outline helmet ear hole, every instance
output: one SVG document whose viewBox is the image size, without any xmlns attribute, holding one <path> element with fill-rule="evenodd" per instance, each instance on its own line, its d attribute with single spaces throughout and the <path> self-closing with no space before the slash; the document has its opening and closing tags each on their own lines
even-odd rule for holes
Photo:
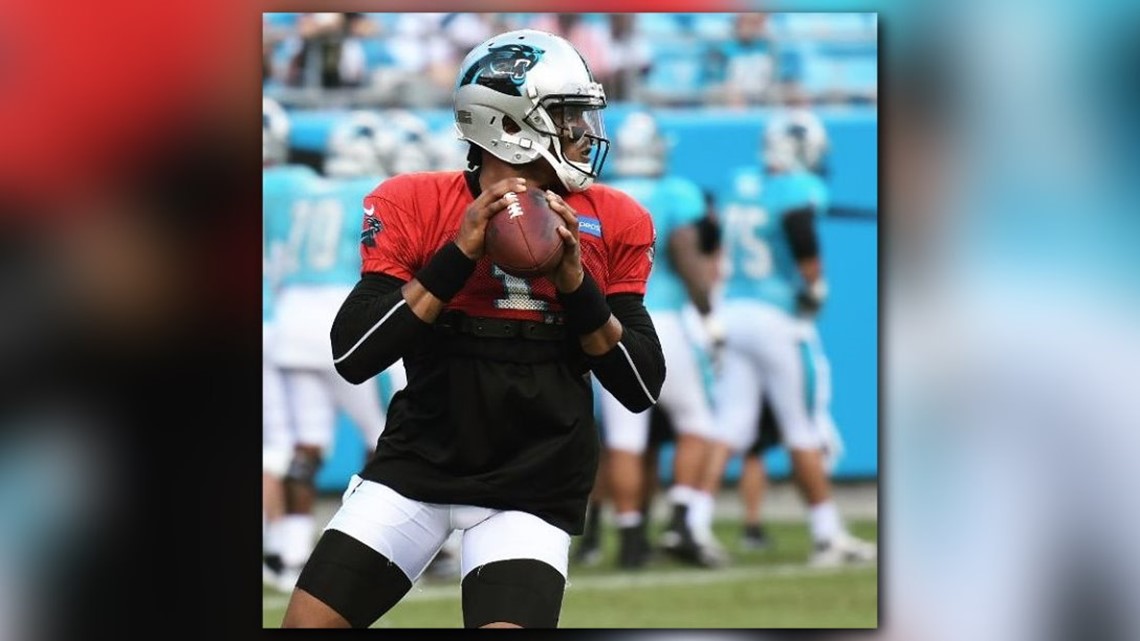
<svg viewBox="0 0 1140 641">
<path fill-rule="evenodd" d="M 521 131 L 521 126 L 509 116 L 503 116 L 502 121 L 503 129 L 505 133 L 513 135 Z"/>
</svg>

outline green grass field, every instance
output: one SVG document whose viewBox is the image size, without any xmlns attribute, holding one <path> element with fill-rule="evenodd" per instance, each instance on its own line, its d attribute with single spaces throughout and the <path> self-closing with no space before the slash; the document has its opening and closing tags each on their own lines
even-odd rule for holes
<svg viewBox="0 0 1140 641">
<path fill-rule="evenodd" d="M 619 572 L 614 566 L 617 542 L 612 530 L 605 542 L 606 559 L 597 567 L 571 567 L 560 624 L 564 628 L 875 628 L 878 624 L 878 571 L 876 566 L 819 570 L 805 567 L 809 543 L 806 527 L 803 523 L 772 523 L 767 527 L 775 546 L 765 551 L 741 551 L 738 546 L 740 530 L 737 522 L 717 523 L 716 532 L 735 559 L 728 567 L 712 570 L 688 567 L 665 557 L 656 558 L 647 568 L 637 572 Z M 462 626 L 458 579 L 446 581 L 421 581 L 401 602 L 374 625 L 378 628 L 457 628 Z M 279 627 L 288 596 L 266 588 L 263 600 L 263 626 Z M 876 523 L 852 521 L 849 525 L 853 533 L 869 540 L 877 539 Z"/>
</svg>

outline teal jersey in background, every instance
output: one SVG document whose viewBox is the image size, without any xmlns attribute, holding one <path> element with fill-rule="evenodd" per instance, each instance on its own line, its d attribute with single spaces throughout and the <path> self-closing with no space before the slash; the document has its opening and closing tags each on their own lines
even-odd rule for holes
<svg viewBox="0 0 1140 641">
<path fill-rule="evenodd" d="M 365 215 L 362 208 L 363 198 L 381 182 L 381 177 L 362 177 L 349 179 L 324 179 L 314 182 L 306 182 L 306 188 L 297 193 L 291 203 L 288 235 L 285 241 L 282 286 L 351 286 L 360 279 L 360 244 L 361 232 Z"/>
<path fill-rule="evenodd" d="M 667 176 L 659 178 L 631 178 L 615 179 L 607 184 L 626 193 L 649 211 L 653 219 L 656 236 L 654 251 L 655 259 L 648 281 L 644 304 L 648 311 L 679 311 L 689 300 L 687 290 L 669 257 L 669 240 L 673 232 L 684 226 L 694 224 L 704 216 L 705 208 L 704 197 L 699 187 L 690 180 L 677 176 Z"/>
<path fill-rule="evenodd" d="M 777 174 L 764 174 L 759 167 L 740 168 L 734 173 L 730 192 L 722 207 L 723 243 L 724 297 L 729 300 L 742 298 L 764 301 L 794 314 L 796 294 L 801 287 L 802 280 L 783 226 L 783 218 L 789 211 L 810 206 L 818 217 L 824 215 L 828 207 L 827 189 L 823 181 L 812 172 L 800 171 Z"/>
<path fill-rule="evenodd" d="M 275 294 L 281 284 L 285 265 L 283 259 L 289 233 L 293 200 L 299 195 L 313 190 L 321 181 L 320 176 L 310 167 L 302 165 L 280 165 L 263 168 L 263 322 L 272 320 Z"/>
</svg>

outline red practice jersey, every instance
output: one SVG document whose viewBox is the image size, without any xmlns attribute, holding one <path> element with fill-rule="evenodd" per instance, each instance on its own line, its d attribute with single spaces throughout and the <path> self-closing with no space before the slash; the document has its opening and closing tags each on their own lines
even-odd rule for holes
<svg viewBox="0 0 1140 641">
<path fill-rule="evenodd" d="M 363 199 L 365 236 L 373 241 L 361 245 L 362 273 L 383 273 L 408 282 L 443 245 L 456 239 L 466 208 L 475 200 L 463 171 L 403 174 L 385 181 Z M 597 185 L 564 198 L 567 204 L 578 214 L 582 264 L 606 295 L 626 293 L 644 294 L 653 259 L 654 231 L 651 215 L 630 196 L 607 186 Z M 473 316 L 552 322 L 562 315 L 552 282 L 543 277 L 525 279 L 504 274 L 486 257 L 480 259 L 471 278 L 447 306 Z"/>
</svg>

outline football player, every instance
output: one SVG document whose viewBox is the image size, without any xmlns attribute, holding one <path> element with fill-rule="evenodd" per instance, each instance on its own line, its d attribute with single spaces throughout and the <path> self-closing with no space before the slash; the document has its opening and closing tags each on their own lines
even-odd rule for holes
<svg viewBox="0 0 1140 641">
<path fill-rule="evenodd" d="M 284 385 L 281 374 L 272 357 L 274 298 L 277 285 L 276 268 L 281 239 L 275 239 L 270 236 L 269 202 L 274 196 L 272 188 L 265 192 L 267 198 L 263 213 L 263 483 L 263 581 L 268 585 L 276 587 L 283 566 L 281 532 L 286 509 L 284 479 L 293 446 L 285 402 Z M 275 184 L 284 186 L 270 177 L 281 172 L 288 159 L 288 138 L 290 125 L 287 113 L 277 101 L 265 97 L 263 101 L 263 180 L 266 187 Z"/>
<path fill-rule="evenodd" d="M 328 180 L 305 168 L 295 168 L 264 187 L 272 232 L 280 242 L 279 289 L 275 303 L 275 327 L 272 350 L 275 364 L 282 370 L 295 442 L 285 476 L 288 508 L 283 527 L 283 568 L 276 586 L 289 592 L 316 541 L 318 528 L 313 512 L 317 496 L 316 475 L 335 438 L 337 418 L 342 411 L 359 431 L 370 453 L 374 448 L 385 422 L 377 380 L 365 385 L 351 385 L 336 373 L 326 338 L 337 310 L 359 275 L 360 224 L 355 215 L 360 194 L 369 192 L 383 176 L 374 173 L 379 166 L 368 153 L 370 133 L 379 125 L 367 113 L 354 112 L 334 127 L 326 169 L 334 177 Z M 286 196 L 279 200 L 274 194 L 282 192 Z"/>
<path fill-rule="evenodd" d="M 668 143 L 655 118 L 643 110 L 629 114 L 616 135 L 614 166 L 616 178 L 608 184 L 627 193 L 651 212 L 657 233 L 654 266 L 649 279 L 645 303 L 663 347 L 668 373 L 659 402 L 671 415 L 678 430 L 672 484 L 668 494 L 673 514 L 661 541 L 664 549 L 685 561 L 705 565 L 719 565 L 724 558 L 712 538 L 696 539 L 688 521 L 689 504 L 695 496 L 713 427 L 711 405 L 703 383 L 696 342 L 686 332 L 681 313 L 687 304 L 693 304 L 715 334 L 720 333 L 711 314 L 710 294 L 714 276 L 700 250 L 698 223 L 705 215 L 705 198 L 700 188 L 690 180 L 668 172 Z M 601 402 L 610 476 L 610 488 L 620 534 L 619 567 L 638 568 L 646 563 L 648 551 L 641 509 L 647 495 L 644 460 L 650 431 L 650 414 L 631 412 L 609 393 L 603 393 Z"/>
<path fill-rule="evenodd" d="M 497 35 L 474 48 L 461 63 L 454 94 L 455 123 L 470 145 L 471 171 L 404 174 L 384 182 L 363 198 L 364 235 L 361 279 L 340 308 L 330 333 L 336 369 L 350 382 L 364 382 L 404 357 L 409 385 L 395 397 L 374 457 L 354 476 L 301 574 L 286 611 L 284 627 L 368 627 L 404 597 L 453 530 L 462 530 L 462 608 L 465 627 L 554 627 L 558 623 L 566 580 L 571 535 L 580 534 L 598 462 L 599 439 L 593 419 L 592 374 L 631 411 L 643 411 L 655 403 L 665 375 L 661 348 L 642 300 L 652 260 L 653 224 L 648 212 L 624 193 L 594 184 L 609 148 L 601 116 L 606 96 L 580 55 L 566 40 L 548 33 L 522 29 Z M 565 247 L 561 262 L 544 276 L 527 279 L 506 275 L 485 257 L 484 236 L 489 219 L 525 190 L 540 190 L 563 223 L 557 230 Z"/>
<path fill-rule="evenodd" d="M 812 170 L 818 167 L 826 150 L 826 133 L 817 117 L 805 109 L 793 109 L 775 116 L 762 136 L 764 172 L 748 167 L 735 174 L 735 192 L 725 207 L 723 319 L 727 336 L 714 398 L 719 434 L 702 490 L 712 496 L 718 491 L 726 462 L 732 453 L 744 451 L 755 440 L 763 399 L 770 403 L 783 444 L 789 451 L 794 476 L 807 503 L 814 548 L 809 561 L 816 566 L 868 561 L 876 558 L 876 546 L 849 535 L 832 497 L 827 462 L 836 441 L 827 405 L 829 395 L 826 365 L 814 319 L 826 299 L 827 290 L 814 220 L 828 210 L 826 185 Z"/>
</svg>

